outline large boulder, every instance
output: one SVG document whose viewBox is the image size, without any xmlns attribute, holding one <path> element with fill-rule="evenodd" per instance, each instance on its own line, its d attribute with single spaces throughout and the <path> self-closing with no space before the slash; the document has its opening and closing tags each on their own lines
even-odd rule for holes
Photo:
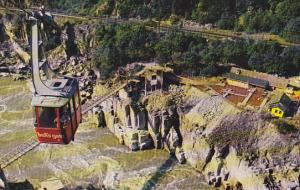
<svg viewBox="0 0 300 190">
<path fill-rule="evenodd" d="M 197 138 L 197 136 L 193 135 L 195 136 L 190 136 L 190 138 L 184 138 L 183 145 L 184 146 L 182 146 L 185 153 L 185 155 L 189 163 L 194 167 L 201 171 L 211 159 L 214 153 L 214 149 L 207 143 L 205 139 L 201 138 Z"/>
<path fill-rule="evenodd" d="M 48 57 L 47 61 L 48 60 L 50 65 L 53 69 L 57 69 L 61 67 L 67 60 L 68 59 L 65 46 L 63 45 L 61 45 L 52 50 L 48 52 Z"/>
<path fill-rule="evenodd" d="M 6 188 L 6 179 L 3 171 L 0 167 L 0 190 L 5 190 Z"/>
</svg>

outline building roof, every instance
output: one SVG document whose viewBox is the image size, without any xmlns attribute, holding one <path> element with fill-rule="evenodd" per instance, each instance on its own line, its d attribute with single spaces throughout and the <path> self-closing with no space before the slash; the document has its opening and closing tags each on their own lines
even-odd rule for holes
<svg viewBox="0 0 300 190">
<path fill-rule="evenodd" d="M 52 107 L 56 108 L 64 106 L 68 103 L 69 99 L 68 98 L 48 96 L 42 96 L 37 95 L 33 96 L 31 104 L 34 107 Z"/>
<path fill-rule="evenodd" d="M 44 83 L 48 88 L 52 90 L 57 91 L 64 93 L 64 96 L 62 95 L 61 97 L 72 97 L 75 92 L 78 88 L 77 87 L 77 83 L 78 85 L 77 79 L 69 77 L 59 77 L 57 78 L 49 79 L 44 82 Z"/>
<path fill-rule="evenodd" d="M 161 71 L 166 73 L 169 72 L 173 72 L 173 70 L 171 68 L 167 67 L 163 67 L 157 64 L 158 65 L 145 66 L 145 68 L 144 69 L 140 71 L 135 74 L 137 76 L 143 76 L 146 74 L 144 73 L 150 72 L 154 72 Z"/>
<path fill-rule="evenodd" d="M 247 70 L 235 67 L 232 67 L 230 72 L 236 74 L 238 74 L 237 73 L 241 75 L 255 78 L 268 81 L 270 86 L 272 87 L 281 88 L 286 88 L 288 84 L 288 79 L 265 73 L 258 72 L 254 71 Z"/>
<path fill-rule="evenodd" d="M 224 75 L 225 77 L 230 79 L 235 80 L 242 82 L 247 83 L 251 85 L 260 87 L 265 88 L 267 88 L 269 86 L 269 82 L 268 81 L 255 78 L 241 75 L 239 75 L 232 73 L 228 73 Z"/>
<path fill-rule="evenodd" d="M 289 84 L 288 85 L 293 87 L 297 89 L 300 89 L 300 77 L 294 77 L 289 79 Z"/>
<path fill-rule="evenodd" d="M 270 101 L 270 104 L 282 103 L 285 104 L 290 104 L 291 101 L 289 97 L 283 92 L 278 92 L 274 95 L 273 95 Z"/>
<path fill-rule="evenodd" d="M 269 108 L 273 108 L 278 107 L 285 112 L 286 111 L 289 109 L 289 106 L 291 102 L 290 98 L 283 92 L 280 92 L 276 93 L 276 94 L 272 96 L 271 100 L 269 102 Z"/>
</svg>

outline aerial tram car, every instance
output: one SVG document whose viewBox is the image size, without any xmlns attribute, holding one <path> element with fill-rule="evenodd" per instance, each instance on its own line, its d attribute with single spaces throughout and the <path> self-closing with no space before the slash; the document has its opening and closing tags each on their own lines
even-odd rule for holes
<svg viewBox="0 0 300 190">
<path fill-rule="evenodd" d="M 42 35 L 41 35 L 43 24 L 38 17 L 32 15 L 30 16 L 31 28 L 31 40 L 32 80 L 35 91 L 31 103 L 34 109 L 35 121 L 34 125 L 37 138 L 40 143 L 63 144 L 68 144 L 74 137 L 79 124 L 81 123 L 82 119 L 80 96 L 78 80 L 74 78 L 65 76 L 57 77 L 51 69 L 44 54 Z M 34 13 L 38 15 L 42 13 Z"/>
</svg>

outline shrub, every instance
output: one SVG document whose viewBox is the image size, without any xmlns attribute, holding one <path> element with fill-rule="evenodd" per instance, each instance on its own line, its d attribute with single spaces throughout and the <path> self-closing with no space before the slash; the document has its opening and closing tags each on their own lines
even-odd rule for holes
<svg viewBox="0 0 300 190">
<path fill-rule="evenodd" d="M 232 29 L 234 26 L 234 19 L 230 18 L 220 18 L 222 19 L 218 20 L 217 25 L 219 28 L 224 29 Z"/>
<path fill-rule="evenodd" d="M 213 77 L 211 76 L 216 76 L 218 74 L 218 70 L 216 66 L 214 65 L 216 64 L 210 64 L 204 68 L 200 71 L 200 75 L 202 76 Z"/>
<path fill-rule="evenodd" d="M 284 134 L 289 134 L 298 132 L 298 129 L 294 126 L 290 124 L 283 120 L 276 120 L 272 122 L 274 123 L 273 124 L 276 126 L 276 130 L 277 129 L 279 133 Z"/>
<path fill-rule="evenodd" d="M 296 17 L 298 18 L 292 19 L 290 20 L 286 26 L 284 30 L 282 35 L 287 41 L 300 43 L 300 17 Z"/>
</svg>

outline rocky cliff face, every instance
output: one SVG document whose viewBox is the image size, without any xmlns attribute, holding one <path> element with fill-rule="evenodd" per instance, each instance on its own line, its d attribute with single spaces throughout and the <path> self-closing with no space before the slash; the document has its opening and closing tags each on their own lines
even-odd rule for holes
<svg viewBox="0 0 300 190">
<path fill-rule="evenodd" d="M 153 142 L 147 129 L 146 120 L 146 113 L 143 108 L 136 104 L 130 104 L 124 99 L 113 98 L 102 104 L 103 109 L 100 111 L 104 111 L 105 115 L 105 121 L 106 125 L 110 130 L 112 132 L 118 137 L 120 143 L 126 145 L 133 151 L 149 149 L 153 147 Z"/>
<path fill-rule="evenodd" d="M 96 78 L 100 76 L 92 69 L 89 55 L 89 51 L 93 45 L 93 33 L 92 29 L 89 25 L 83 24 L 75 25 L 65 21 L 56 21 L 60 23 L 60 27 L 54 28 L 44 24 L 42 35 L 49 65 L 53 70 L 62 75 L 68 75 L 73 77 L 77 77 L 80 81 L 80 87 L 83 103 L 89 100 L 94 91 L 94 86 Z M 28 20 L 24 20 L 25 16 L 24 14 L 20 13 L 20 15 L 11 15 L 4 12 L 1 18 L 0 28 L 3 32 L 0 37 L 1 42 L 0 49 L 0 76 L 11 76 L 15 79 L 29 79 L 31 74 L 30 57 L 30 52 L 31 50 L 28 42 L 30 41 L 30 25 Z"/>
<path fill-rule="evenodd" d="M 6 188 L 6 178 L 3 171 L 2 170 L 1 168 L 0 170 L 0 189 L 3 190 Z"/>
<path fill-rule="evenodd" d="M 275 188 L 284 189 L 299 188 L 298 155 L 298 145 L 299 139 L 297 130 L 292 130 L 286 134 L 282 134 L 275 126 L 268 122 L 268 116 L 251 112 L 241 112 L 223 100 L 219 97 L 206 95 L 202 92 L 196 92 L 194 88 L 190 93 L 194 91 L 194 96 L 188 96 L 193 103 L 189 103 L 188 99 L 186 106 L 191 107 L 188 112 L 184 115 L 181 126 L 181 130 L 183 135 L 183 150 L 188 161 L 196 168 L 203 172 L 207 177 L 208 183 L 215 186 L 234 187 L 242 187 L 245 189 L 270 189 Z"/>
<path fill-rule="evenodd" d="M 34 174 L 28 174 L 34 178 L 38 176 L 42 171 L 46 170 L 45 178 L 53 174 L 63 178 L 65 184 L 77 183 L 82 177 L 93 176 L 92 181 L 89 177 L 86 183 L 96 183 L 110 187 L 129 187 L 133 184 L 140 188 L 144 185 L 135 181 L 134 175 L 143 175 L 155 173 L 155 167 L 144 169 L 147 158 L 150 163 L 154 153 L 148 157 L 144 157 L 143 152 L 134 155 L 142 155 L 135 160 L 142 160 L 139 167 L 140 171 L 128 171 L 122 167 L 130 162 L 130 167 L 135 164 L 125 159 L 125 164 L 118 159 L 124 155 L 128 156 L 132 153 L 126 149 L 120 148 L 118 143 L 127 145 L 132 151 L 137 151 L 154 148 L 159 149 L 166 148 L 170 154 L 175 155 L 180 163 L 187 162 L 199 171 L 205 174 L 208 184 L 217 187 L 222 186 L 226 188 L 247 189 L 294 189 L 299 188 L 299 169 L 300 165 L 299 134 L 298 129 L 282 133 L 273 125 L 268 122 L 268 117 L 257 113 L 241 111 L 213 92 L 189 86 L 171 86 L 166 93 L 155 93 L 145 97 L 140 89 L 136 89 L 137 97 L 132 96 L 125 90 L 120 91 L 118 95 L 104 102 L 101 109 L 96 111 L 96 115 L 103 111 L 106 124 L 109 130 L 117 136 L 118 140 L 113 140 L 113 151 L 104 147 L 111 147 L 111 141 L 102 140 L 98 142 L 99 136 L 89 128 L 82 130 L 79 134 L 79 147 L 72 146 L 78 153 L 71 158 L 77 164 L 68 165 L 67 155 L 61 153 L 58 147 L 51 148 L 47 146 L 43 146 L 28 157 L 21 160 L 19 165 L 10 167 L 8 174 L 13 179 L 23 176 L 21 171 L 27 169 Z M 74 25 L 67 23 L 48 47 L 48 54 L 51 67 L 62 74 L 68 74 L 81 79 L 81 91 L 83 103 L 92 98 L 95 75 L 90 69 L 88 53 L 94 42 L 92 28 L 87 25 Z M 26 25 L 21 25 L 19 29 L 6 29 L 12 26 L 13 21 L 9 20 L 5 23 L 0 24 L 0 30 L 6 30 L 0 38 L 3 42 L 0 46 L 0 75 L 7 75 L 14 73 L 23 76 L 28 76 L 30 69 L 20 52 L 28 51 L 28 46 L 21 43 L 26 40 L 28 35 Z M 45 165 L 41 168 L 34 166 L 38 171 L 30 170 L 29 162 L 31 157 L 35 159 L 36 163 L 41 163 L 45 160 L 49 161 L 49 165 Z M 23 51 L 17 51 L 16 46 L 9 38 L 19 38 L 18 47 Z M 81 174 L 79 173 L 86 167 L 91 169 Z M 109 154 L 119 155 L 111 159 Z M 91 141 L 85 140 L 86 136 L 91 137 Z M 161 163 L 163 158 L 154 158 Z M 171 165 L 169 161 L 165 163 L 166 167 Z M 85 155 L 79 155 L 82 150 Z M 62 154 L 65 159 L 59 159 Z M 100 157 L 101 161 L 95 161 Z M 97 176 L 100 170 L 101 176 Z M 151 181 L 147 185 L 151 186 Z M 12 130 L 8 128 L 4 130 Z"/>
<path fill-rule="evenodd" d="M 72 24 L 68 21 L 58 19 L 55 21 L 47 19 L 49 23 L 53 23 L 53 27 L 51 24 L 43 24 L 43 30 L 40 29 L 44 43 L 44 47 L 46 51 L 49 55 L 50 65 L 54 64 L 54 68 L 58 68 L 62 64 L 70 60 L 71 57 L 87 57 L 89 50 L 93 45 L 93 31 L 91 26 L 84 24 L 77 24 L 79 25 Z M 12 57 L 11 62 L 14 62 L 14 64 L 22 62 L 29 65 L 30 57 L 30 49 L 29 44 L 31 32 L 30 21 L 25 19 L 26 15 L 22 13 L 18 14 L 12 14 L 5 12 L 0 12 L 0 16 L 1 20 L 0 25 L 0 31 L 2 31 L 0 36 L 0 40 L 3 44 L 3 48 L 9 49 L 12 55 L 12 56 L 5 55 L 6 58 Z M 0 64 L 8 63 L 8 60 L 0 60 Z"/>
<path fill-rule="evenodd" d="M 299 157 L 298 144 L 299 140 L 298 133 L 294 131 L 287 134 L 281 134 L 275 126 L 268 122 L 269 118 L 265 115 L 248 111 L 241 111 L 220 97 L 209 91 L 205 92 L 194 87 L 186 86 L 176 87 L 180 89 L 181 100 L 175 104 L 161 103 L 157 100 L 154 107 L 149 105 L 152 97 L 158 94 L 147 97 L 148 101 L 144 102 L 143 108 L 133 111 L 131 106 L 119 100 L 111 100 L 102 105 L 105 109 L 107 123 L 111 131 L 118 136 L 119 140 L 133 150 L 141 150 L 145 148 L 154 148 L 158 149 L 163 148 L 167 149 L 170 153 L 175 155 L 180 163 L 184 163 L 186 161 L 199 171 L 205 174 L 207 182 L 214 187 L 218 187 L 242 189 L 271 189 L 273 188 L 286 189 L 299 187 L 298 158 Z M 168 111 L 175 107 L 180 109 L 178 117 L 179 130 L 176 129 L 176 124 L 169 124 L 175 121 L 174 116 L 174 111 Z M 141 146 L 141 139 L 148 143 L 146 147 Z M 175 96 L 171 89 L 170 97 Z M 162 102 L 168 102 L 165 98 Z M 136 123 L 142 124 L 137 127 Z M 129 113 L 133 113 L 131 117 Z"/>
</svg>

